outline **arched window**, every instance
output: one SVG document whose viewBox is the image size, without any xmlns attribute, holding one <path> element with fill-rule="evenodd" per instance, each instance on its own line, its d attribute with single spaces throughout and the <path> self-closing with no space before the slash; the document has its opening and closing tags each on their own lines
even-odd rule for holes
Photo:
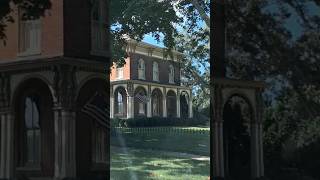
<svg viewBox="0 0 320 180">
<path fill-rule="evenodd" d="M 159 70 L 158 63 L 157 62 L 153 62 L 153 81 L 159 81 Z"/>
<path fill-rule="evenodd" d="M 25 98 L 25 109 L 24 113 L 25 119 L 25 124 L 26 144 L 26 163 L 29 164 L 34 164 L 39 165 L 40 163 L 40 140 L 41 136 L 40 125 L 39 117 L 40 117 L 39 111 L 37 103 L 37 97 L 35 96 L 29 96 Z"/>
<path fill-rule="evenodd" d="M 124 109 L 123 104 L 124 106 L 123 101 L 123 97 L 121 93 L 119 91 L 117 97 L 118 112 L 119 114 L 123 114 L 124 112 L 123 113 Z"/>
<path fill-rule="evenodd" d="M 139 59 L 138 66 L 138 77 L 139 79 L 143 79 L 144 81 L 145 77 L 145 63 L 143 59 Z"/>
<path fill-rule="evenodd" d="M 170 64 L 169 67 L 169 83 L 174 83 L 174 69 L 173 65 Z"/>
</svg>

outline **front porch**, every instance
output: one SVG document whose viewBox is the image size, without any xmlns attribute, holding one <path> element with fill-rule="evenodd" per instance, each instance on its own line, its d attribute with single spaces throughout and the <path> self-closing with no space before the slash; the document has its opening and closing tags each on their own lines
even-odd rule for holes
<svg viewBox="0 0 320 180">
<path fill-rule="evenodd" d="M 121 118 L 128 119 L 126 118 L 147 117 L 166 117 L 189 118 L 193 118 L 192 101 L 192 93 L 191 88 L 174 85 L 161 84 L 137 80 L 124 80 L 118 81 L 111 82 L 110 97 L 110 118 Z"/>
</svg>

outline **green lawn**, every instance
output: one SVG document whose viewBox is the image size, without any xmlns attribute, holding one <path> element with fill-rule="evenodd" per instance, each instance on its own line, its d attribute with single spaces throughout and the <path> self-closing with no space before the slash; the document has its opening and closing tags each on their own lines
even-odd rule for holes
<svg viewBox="0 0 320 180">
<path fill-rule="evenodd" d="M 143 131 L 135 129 L 130 129 L 122 128 L 120 133 L 111 137 L 111 145 L 121 147 L 132 147 L 142 149 L 150 149 L 171 151 L 195 154 L 199 155 L 210 156 L 210 141 L 209 128 L 189 127 L 160 127 L 158 128 L 147 128 L 143 129 Z"/>
<path fill-rule="evenodd" d="M 169 153 L 160 152 L 151 150 L 133 149 L 132 148 L 128 149 L 115 147 L 111 146 L 111 180 L 207 180 L 209 176 L 210 172 L 209 168 L 210 164 L 208 160 L 195 160 L 189 157 L 178 157 Z"/>
</svg>

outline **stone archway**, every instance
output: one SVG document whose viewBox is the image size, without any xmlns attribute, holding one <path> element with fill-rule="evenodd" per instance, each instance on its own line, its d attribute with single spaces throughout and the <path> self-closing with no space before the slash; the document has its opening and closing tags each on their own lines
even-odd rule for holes
<svg viewBox="0 0 320 180">
<path fill-rule="evenodd" d="M 263 111 L 262 92 L 265 86 L 263 82 L 250 81 L 234 80 L 230 79 L 214 78 L 213 101 L 213 123 L 211 123 L 213 142 L 212 141 L 213 161 L 213 174 L 216 179 L 228 179 L 236 178 L 230 173 L 240 173 L 237 175 L 245 179 L 249 176 L 250 179 L 260 178 L 264 176 L 263 151 L 262 126 L 262 117 Z M 231 154 L 237 152 L 230 152 L 229 147 L 231 147 L 228 141 L 233 136 L 239 136 L 239 132 L 243 135 L 242 139 L 237 138 L 234 143 L 242 144 L 246 144 L 245 150 L 251 149 L 249 154 L 244 153 L 240 159 L 244 161 L 244 163 L 247 167 L 240 172 L 236 172 L 235 167 L 231 167 Z M 230 101 L 234 97 L 241 97 L 240 99 L 247 104 L 247 111 L 250 115 L 244 115 L 243 106 L 243 102 L 239 107 L 239 99 L 237 105 L 230 106 Z M 246 117 L 250 117 L 249 120 L 244 120 Z M 238 131 L 238 133 L 231 132 L 233 131 Z M 233 158 L 233 161 L 238 161 Z"/>
<path fill-rule="evenodd" d="M 167 93 L 167 101 L 166 99 L 167 107 L 167 117 L 177 117 L 177 100 L 176 93 L 174 91 L 170 90 Z"/>
<path fill-rule="evenodd" d="M 108 124 L 101 124 L 100 119 L 107 121 L 109 120 L 109 116 L 108 112 L 102 109 L 98 110 L 97 107 L 100 103 L 94 104 L 96 99 L 105 100 L 105 102 L 108 98 L 108 93 L 107 82 L 103 79 L 96 78 L 86 81 L 79 91 L 76 101 L 77 106 L 76 107 L 76 153 L 77 169 L 76 173 L 78 178 L 95 178 L 98 176 L 108 177 L 108 171 L 105 170 L 109 168 L 109 150 L 108 146 L 109 142 L 109 128 Z M 102 111 L 108 115 L 102 117 L 103 115 L 95 113 L 98 111 Z M 108 108 L 104 106 L 105 110 Z"/>
<path fill-rule="evenodd" d="M 152 99 L 151 98 L 152 108 L 152 116 L 162 116 L 163 112 L 163 97 L 162 93 L 160 89 L 157 88 L 153 90 L 151 97 Z"/>
<path fill-rule="evenodd" d="M 189 105 L 190 101 L 188 93 L 184 91 L 183 90 L 180 94 L 180 112 L 181 118 L 185 118 L 184 119 L 189 117 Z"/>
<path fill-rule="evenodd" d="M 14 149 L 15 175 L 24 174 L 30 177 L 35 176 L 50 177 L 54 177 L 54 149 L 55 151 L 54 128 L 53 97 L 47 83 L 40 79 L 36 78 L 31 78 L 23 81 L 16 89 L 13 95 L 13 111 L 15 115 L 14 118 Z M 29 171 L 25 169 L 35 168 L 35 171 Z"/>
<path fill-rule="evenodd" d="M 147 91 L 142 87 L 140 86 L 136 88 L 134 92 L 134 117 L 143 117 L 147 116 L 147 101 L 148 103 L 147 95 Z"/>
<path fill-rule="evenodd" d="M 114 117 L 125 118 L 127 117 L 127 94 L 125 88 L 121 86 L 120 86 L 116 88 L 113 95 L 114 99 L 113 105 L 114 111 Z"/>
<path fill-rule="evenodd" d="M 251 135 L 251 123 L 253 115 L 251 106 L 247 100 L 241 96 L 235 94 L 230 97 L 224 105 L 223 112 L 223 138 L 224 158 L 225 162 L 224 166 L 226 179 L 240 180 L 245 179 L 250 179 L 251 175 L 251 156 L 250 158 L 251 150 L 251 141 L 250 143 Z"/>
</svg>

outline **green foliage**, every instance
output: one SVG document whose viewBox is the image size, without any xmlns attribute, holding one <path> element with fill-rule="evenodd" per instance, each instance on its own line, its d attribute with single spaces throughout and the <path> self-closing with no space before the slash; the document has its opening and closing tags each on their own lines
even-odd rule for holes
<svg viewBox="0 0 320 180">
<path fill-rule="evenodd" d="M 319 176 L 314 176 L 318 173 L 314 168 L 319 162 L 315 160 L 319 157 L 318 152 L 319 148 L 318 144 L 320 140 L 320 115 L 312 116 L 315 118 L 310 118 L 309 112 L 306 112 L 304 99 L 300 99 L 301 95 L 305 96 L 309 96 L 310 91 L 308 87 L 300 94 L 291 89 L 287 89 L 278 99 L 276 105 L 269 107 L 266 111 L 266 119 L 264 125 L 264 143 L 265 165 L 269 175 L 276 174 L 282 174 L 281 169 L 288 168 L 295 168 L 300 175 L 307 175 L 319 178 Z"/>
<path fill-rule="evenodd" d="M 181 18 L 177 17 L 172 5 L 171 6 L 171 1 L 167 0 L 160 1 L 154 0 L 121 0 L 117 1 L 110 1 L 110 23 L 112 27 L 111 33 L 112 41 L 112 48 L 113 60 L 120 65 L 124 64 L 125 53 L 122 49 L 126 46 L 126 42 L 123 35 L 127 35 L 129 37 L 138 41 L 142 40 L 145 34 L 151 33 L 156 40 L 160 42 L 160 34 L 164 34 L 164 39 L 163 41 L 165 46 L 171 50 L 174 46 L 174 41 L 173 37 L 177 34 L 177 31 L 174 24 L 181 22 Z"/>
</svg>

